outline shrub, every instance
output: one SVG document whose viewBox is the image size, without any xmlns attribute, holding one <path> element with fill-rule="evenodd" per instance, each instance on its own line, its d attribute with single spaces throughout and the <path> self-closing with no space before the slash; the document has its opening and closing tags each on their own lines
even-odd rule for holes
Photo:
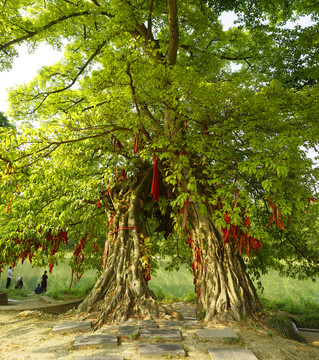
<svg viewBox="0 0 319 360">
<path fill-rule="evenodd" d="M 298 333 L 296 331 L 291 320 L 288 316 L 280 315 L 276 314 L 276 315 L 269 316 L 266 321 L 267 326 L 268 326 L 275 329 L 282 335 L 286 338 L 298 341 L 303 343 L 307 343 L 304 337 L 303 337 Z"/>
</svg>

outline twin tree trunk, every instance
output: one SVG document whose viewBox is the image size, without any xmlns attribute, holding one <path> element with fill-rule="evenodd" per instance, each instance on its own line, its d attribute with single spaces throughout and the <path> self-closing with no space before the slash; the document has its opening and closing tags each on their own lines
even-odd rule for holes
<svg viewBox="0 0 319 360">
<path fill-rule="evenodd" d="M 125 181 L 126 187 L 123 182 L 110 192 L 109 203 L 107 209 L 110 218 L 105 254 L 103 260 L 104 271 L 98 280 L 92 291 L 78 309 L 82 312 L 100 312 L 97 328 L 107 321 L 118 320 L 124 320 L 134 316 L 142 317 L 157 314 L 157 307 L 154 294 L 149 288 L 147 282 L 148 270 L 147 266 L 142 266 L 141 258 L 147 256 L 145 244 L 146 226 L 146 219 L 143 213 L 144 204 L 149 194 L 152 173 L 151 169 L 144 173 L 139 182 L 133 182 Z M 196 204 L 191 204 L 188 214 L 192 229 L 190 235 L 192 240 L 193 262 L 195 290 L 198 296 L 198 318 L 207 321 L 218 318 L 240 320 L 242 314 L 249 316 L 260 309 L 260 304 L 253 285 L 246 272 L 243 259 L 235 253 L 232 247 L 228 245 L 221 249 L 221 235 L 214 225 L 209 209 L 205 215 L 201 214 Z"/>
</svg>

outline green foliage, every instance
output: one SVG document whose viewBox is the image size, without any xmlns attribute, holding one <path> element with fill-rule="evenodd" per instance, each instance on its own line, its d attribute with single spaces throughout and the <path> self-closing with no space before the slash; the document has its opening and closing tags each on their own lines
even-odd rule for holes
<svg viewBox="0 0 319 360">
<path fill-rule="evenodd" d="M 0 111 L 0 127 L 7 128 L 13 127 L 12 126 L 9 122 L 7 117 Z"/>
<path fill-rule="evenodd" d="M 138 334 L 136 333 L 131 333 L 133 334 L 129 334 L 129 339 L 132 340 L 136 340 L 138 338 Z"/>
<path fill-rule="evenodd" d="M 297 300 L 292 296 L 290 297 L 286 297 L 273 299 L 271 298 L 261 297 L 261 301 L 263 306 L 265 310 L 274 310 L 283 311 L 289 314 L 299 315 L 303 314 L 304 315 L 309 315 L 314 313 L 319 310 L 319 306 L 318 302 L 313 301 L 312 299 L 306 298 L 301 301 L 299 299 Z"/>
<path fill-rule="evenodd" d="M 166 303 L 172 303 L 176 302 L 180 300 L 180 298 L 170 293 L 165 293 L 161 288 L 157 288 L 157 289 L 155 292 L 156 298 L 159 302 Z"/>
<path fill-rule="evenodd" d="M 318 274 L 317 205 L 312 205 L 310 213 L 306 212 L 308 200 L 317 197 L 318 169 L 313 160 L 308 158 L 307 150 L 317 151 L 319 111 L 317 49 L 318 22 L 305 28 L 296 25 L 287 30 L 283 25 L 304 15 L 317 19 L 317 9 L 313 3 L 277 1 L 248 3 L 244 0 L 204 2 L 194 1 L 176 2 L 178 16 L 167 16 L 168 7 L 160 2 L 149 4 L 134 0 L 129 2 L 116 0 L 92 2 L 40 1 L 29 2 L 7 0 L 0 14 L 1 57 L 0 70 L 9 69 L 17 53 L 15 46 L 27 40 L 30 51 L 44 42 L 63 52 L 63 59 L 56 64 L 42 68 L 31 82 L 12 89 L 10 93 L 10 115 L 19 125 L 17 131 L 0 131 L 0 266 L 31 257 L 37 266 L 53 266 L 63 259 L 65 251 L 73 250 L 72 268 L 79 273 L 94 268 L 99 271 L 112 214 L 111 197 L 108 192 L 139 180 L 152 165 L 154 156 L 158 157 L 160 165 L 160 198 L 167 199 L 155 205 L 150 195 L 143 205 L 144 217 L 151 219 L 149 242 L 145 246 L 145 256 L 141 260 L 142 270 L 149 265 L 150 251 L 171 258 L 168 268 L 177 268 L 181 262 L 189 266 L 191 254 L 185 242 L 184 228 L 192 227 L 191 218 L 181 226 L 182 216 L 176 220 L 186 201 L 199 203 L 203 214 L 211 205 L 216 227 L 223 229 L 233 225 L 263 242 L 263 249 L 247 264 L 256 278 L 273 266 L 285 274 L 302 277 L 314 277 Z M 220 18 L 222 11 L 234 11 L 238 16 L 238 22 L 232 29 L 224 30 Z M 156 227 L 164 223 L 171 234 L 155 235 Z M 252 224 L 248 231 L 244 224 L 250 216 Z M 67 233 L 68 241 L 60 236 L 61 231 Z M 225 220 L 226 213 L 231 221 L 228 225 Z M 124 170 L 127 178 L 121 179 Z"/>
<path fill-rule="evenodd" d="M 297 317 L 293 317 L 293 320 L 296 324 L 298 328 L 317 329 L 319 329 L 319 315 L 316 313 L 312 313 L 314 314 L 306 315 L 302 315 Z"/>
<path fill-rule="evenodd" d="M 236 345 L 238 346 L 243 345 L 243 340 L 239 338 L 223 338 L 223 340 L 222 340 L 224 344 L 231 345 Z"/>
<path fill-rule="evenodd" d="M 191 303 L 197 303 L 198 297 L 197 299 L 197 294 L 195 292 L 191 292 L 191 293 L 186 294 L 183 299 L 185 301 Z"/>
<path fill-rule="evenodd" d="M 21 289 L 15 289 L 12 287 L 8 289 L 6 289 L 7 295 L 8 293 L 8 298 L 11 299 L 22 300 L 26 300 L 28 297 L 30 293 L 30 290 L 25 286 Z"/>
</svg>

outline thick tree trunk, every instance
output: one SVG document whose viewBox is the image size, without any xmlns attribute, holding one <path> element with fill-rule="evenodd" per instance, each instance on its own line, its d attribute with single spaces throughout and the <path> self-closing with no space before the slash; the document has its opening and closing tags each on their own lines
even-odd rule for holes
<svg viewBox="0 0 319 360">
<path fill-rule="evenodd" d="M 198 296 L 198 317 L 206 322 L 217 318 L 222 320 L 226 319 L 239 321 L 243 314 L 249 316 L 253 315 L 256 311 L 260 310 L 261 306 L 253 284 L 245 270 L 245 265 L 242 257 L 235 253 L 232 245 L 226 244 L 222 250 L 222 235 L 215 227 L 212 218 L 212 211 L 208 207 L 208 212 L 204 215 L 200 213 L 199 207 L 194 204 L 190 204 L 189 212 L 192 229 L 190 233 L 191 239 L 191 245 L 193 253 L 193 263 L 195 290 Z"/>
<path fill-rule="evenodd" d="M 109 228 L 103 261 L 104 270 L 90 294 L 83 302 L 79 308 L 79 312 L 100 312 L 99 321 L 94 325 L 98 327 L 107 321 L 124 320 L 133 316 L 145 316 L 149 314 L 156 314 L 157 308 L 154 295 L 147 285 L 149 270 L 147 265 L 143 267 L 141 261 L 142 256 L 147 257 L 145 246 L 146 222 L 143 218 L 143 197 L 150 193 L 144 190 L 150 188 L 151 171 L 146 171 L 140 182 L 136 183 L 131 182 L 128 190 L 124 192 L 124 182 L 110 191 L 109 203 L 113 205 L 108 207 L 109 217 Z M 121 187 L 121 190 L 115 189 Z"/>
</svg>

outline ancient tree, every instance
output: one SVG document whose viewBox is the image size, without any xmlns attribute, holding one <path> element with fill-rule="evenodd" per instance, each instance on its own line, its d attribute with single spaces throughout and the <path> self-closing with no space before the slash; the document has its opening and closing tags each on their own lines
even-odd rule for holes
<svg viewBox="0 0 319 360">
<path fill-rule="evenodd" d="M 246 2 L 193 1 L 179 2 L 175 0 L 142 2 L 136 1 L 53 1 L 34 3 L 22 0 L 18 5 L 10 0 L 3 3 L 1 15 L 1 70 L 9 68 L 19 43 L 27 42 L 31 49 L 45 42 L 64 53 L 57 65 L 43 67 L 32 82 L 10 90 L 10 115 L 19 128 L 1 131 L 1 204 L 0 227 L 1 264 L 28 259 L 38 265 L 49 264 L 51 270 L 61 257 L 64 246 L 73 247 L 73 269 L 76 276 L 90 267 L 99 269 L 101 274 L 94 288 L 81 307 L 81 311 L 101 311 L 99 325 L 110 319 L 157 313 L 155 297 L 147 285 L 151 275 L 152 241 L 151 231 L 164 228 L 167 234 L 175 227 L 181 227 L 192 254 L 192 264 L 200 317 L 208 321 L 217 316 L 239 319 L 242 314 L 251 315 L 260 308 L 255 289 L 246 271 L 246 257 L 258 268 L 258 257 L 280 234 L 283 246 L 293 243 L 296 251 L 304 254 L 309 270 L 317 259 L 308 257 L 309 243 L 297 244 L 287 232 L 289 225 L 303 216 L 316 199 L 317 170 L 306 152 L 317 147 L 318 100 L 315 49 L 311 44 L 298 53 L 293 51 L 316 31 L 316 25 L 289 29 L 283 25 L 297 15 L 316 14 L 316 8 L 305 7 L 301 1 L 288 6 L 285 2 L 250 4 Z M 226 11 L 235 11 L 239 23 L 225 30 L 219 16 Z M 302 71 L 306 63 L 312 71 Z"/>
</svg>

